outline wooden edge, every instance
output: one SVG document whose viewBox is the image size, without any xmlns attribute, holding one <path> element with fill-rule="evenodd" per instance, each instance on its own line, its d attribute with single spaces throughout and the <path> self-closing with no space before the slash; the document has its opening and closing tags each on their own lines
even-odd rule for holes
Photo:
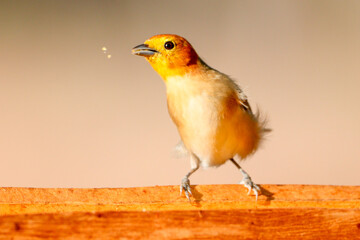
<svg viewBox="0 0 360 240">
<path fill-rule="evenodd" d="M 200 185 L 192 187 L 193 196 L 191 203 L 183 196 L 179 196 L 179 186 L 163 186 L 128 188 L 100 188 L 90 189 L 68 188 L 0 188 L 0 215 L 48 213 L 116 211 L 139 211 L 143 212 L 156 211 L 195 210 L 226 210 L 287 208 L 291 209 L 312 208 L 343 209 L 360 209 L 360 186 L 296 185 L 261 185 L 262 193 L 256 202 L 254 195 L 247 196 L 247 189 L 239 185 Z"/>
</svg>

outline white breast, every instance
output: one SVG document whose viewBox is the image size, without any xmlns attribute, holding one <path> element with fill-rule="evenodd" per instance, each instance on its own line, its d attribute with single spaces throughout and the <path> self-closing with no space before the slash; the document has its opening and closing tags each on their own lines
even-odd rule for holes
<svg viewBox="0 0 360 240">
<path fill-rule="evenodd" d="M 188 150 L 198 156 L 202 165 L 205 166 L 222 165 L 228 156 L 224 156 L 224 158 L 219 158 L 218 156 L 215 139 L 222 110 L 222 96 L 219 94 L 215 94 L 214 86 L 209 86 L 209 82 L 205 82 L 200 80 L 188 77 L 173 77 L 167 79 L 166 83 L 168 99 L 169 111 L 175 122 L 181 122 L 181 124 L 177 124 L 179 132 L 184 143 Z M 223 153 L 226 155 L 231 155 L 231 153 Z"/>
</svg>

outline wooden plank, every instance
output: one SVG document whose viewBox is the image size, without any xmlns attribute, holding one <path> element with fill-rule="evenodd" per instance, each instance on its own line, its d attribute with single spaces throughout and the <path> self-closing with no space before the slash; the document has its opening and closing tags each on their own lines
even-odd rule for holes
<svg viewBox="0 0 360 240">
<path fill-rule="evenodd" d="M 324 239 L 329 240 L 334 239 L 360 239 L 360 214 L 359 210 L 339 209 L 277 209 L 276 211 L 269 209 L 248 210 L 242 209 L 238 210 L 177 211 L 159 211 L 143 212 L 129 211 L 94 213 L 44 214 L 3 216 L 0 220 L 0 239 L 104 239 L 215 239 L 314 239 Z"/>
<path fill-rule="evenodd" d="M 320 208 L 360 208 L 360 186 L 332 186 L 310 185 L 262 185 L 263 195 L 260 195 L 258 201 L 255 201 L 255 197 L 246 195 L 247 191 L 243 186 L 237 185 L 200 185 L 191 187 L 194 195 L 191 203 L 183 196 L 179 195 L 179 186 L 164 186 L 129 188 L 100 188 L 96 189 L 50 188 L 0 188 L 0 215 L 20 213 L 52 213 L 68 211 L 107 211 L 132 210 L 136 211 L 173 210 L 203 210 L 267 208 L 311 207 Z"/>
<path fill-rule="evenodd" d="M 0 239 L 220 239 L 360 239 L 360 186 L 326 186 L 304 185 L 262 185 L 264 194 L 256 202 L 254 196 L 247 196 L 244 187 L 237 185 L 204 185 L 193 187 L 194 198 L 190 204 L 184 196 L 179 196 L 179 186 L 166 186 L 114 189 L 50 189 L 28 188 L 0 188 Z"/>
</svg>

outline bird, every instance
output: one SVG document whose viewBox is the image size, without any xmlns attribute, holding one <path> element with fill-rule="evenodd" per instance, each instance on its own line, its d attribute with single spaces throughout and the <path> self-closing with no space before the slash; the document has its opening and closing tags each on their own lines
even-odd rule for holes
<svg viewBox="0 0 360 240">
<path fill-rule="evenodd" d="M 177 147 L 178 151 L 184 152 L 189 156 L 191 169 L 183 178 L 180 185 L 180 196 L 184 192 L 189 202 L 192 195 L 189 177 L 201 167 L 217 167 L 230 160 L 236 166 L 243 176 L 239 183 L 244 185 L 248 190 L 248 195 L 253 191 L 257 199 L 261 190 L 259 186 L 253 182 L 249 174 L 237 163 L 245 159 L 257 150 L 265 135 L 270 129 L 266 127 L 266 118 L 261 118 L 259 112 L 254 114 L 251 108 L 246 95 L 236 82 L 227 75 L 209 66 L 202 60 L 189 42 L 183 37 L 173 34 L 160 34 L 147 39 L 144 43 L 132 48 L 132 54 L 144 57 L 161 77 L 166 85 L 167 104 L 169 115 L 176 126 L 181 139 Z"/>
</svg>

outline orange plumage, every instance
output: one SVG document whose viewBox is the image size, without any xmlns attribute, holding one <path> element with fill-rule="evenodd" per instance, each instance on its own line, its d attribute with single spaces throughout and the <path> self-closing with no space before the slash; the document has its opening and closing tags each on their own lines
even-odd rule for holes
<svg viewBox="0 0 360 240">
<path fill-rule="evenodd" d="M 244 176 L 242 182 L 249 190 L 253 189 L 257 197 L 259 187 L 253 183 L 250 177 L 233 158 L 243 159 L 257 150 L 263 134 L 266 130 L 263 122 L 259 120 L 258 116 L 253 114 L 246 96 L 236 83 L 226 75 L 210 67 L 199 58 L 196 52 L 188 41 L 177 35 L 164 34 L 155 36 L 145 41 L 145 43 L 134 48 L 132 52 L 136 55 L 144 56 L 163 79 L 166 85 L 169 114 L 177 127 L 184 147 L 190 157 L 192 170 L 183 178 L 180 190 L 184 190 L 187 197 L 191 194 L 189 176 L 198 169 L 200 165 L 204 167 L 211 166 L 218 166 L 230 160 L 237 166 Z"/>
</svg>

